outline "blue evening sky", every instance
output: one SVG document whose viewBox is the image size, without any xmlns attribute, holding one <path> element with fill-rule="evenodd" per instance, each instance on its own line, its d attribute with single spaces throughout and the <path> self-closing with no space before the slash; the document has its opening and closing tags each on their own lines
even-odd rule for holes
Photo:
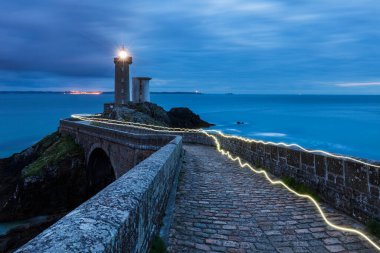
<svg viewBox="0 0 380 253">
<path fill-rule="evenodd" d="M 380 94 L 380 0 L 175 0 L 138 0 L 134 1 L 102 0 L 1 0 L 0 5 L 0 90 L 113 90 L 113 59 L 119 47 L 124 43 L 135 59 L 131 70 L 132 76 L 152 76 L 151 87 L 153 91 L 198 91 L 214 93 L 232 92 L 237 93 L 335 94 Z"/>
</svg>

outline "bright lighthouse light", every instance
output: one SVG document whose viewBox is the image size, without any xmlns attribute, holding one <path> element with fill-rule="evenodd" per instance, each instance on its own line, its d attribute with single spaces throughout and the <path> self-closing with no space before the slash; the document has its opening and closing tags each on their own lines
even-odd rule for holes
<svg viewBox="0 0 380 253">
<path fill-rule="evenodd" d="M 129 56 L 128 52 L 124 49 L 122 49 L 121 51 L 120 49 L 118 56 L 119 54 L 119 58 L 124 59 L 125 59 Z"/>
</svg>

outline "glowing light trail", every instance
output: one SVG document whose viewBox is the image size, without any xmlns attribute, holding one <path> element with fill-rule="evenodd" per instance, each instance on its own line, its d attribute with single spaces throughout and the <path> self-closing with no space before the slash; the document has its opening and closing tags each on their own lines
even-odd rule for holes
<svg viewBox="0 0 380 253">
<path fill-rule="evenodd" d="M 257 170 L 247 162 L 243 162 L 241 158 L 237 156 L 232 156 L 230 152 L 226 151 L 221 148 L 221 143 L 215 135 L 210 133 L 214 132 L 226 138 L 230 138 L 239 139 L 246 142 L 253 142 L 265 144 L 270 144 L 278 146 L 287 146 L 285 147 L 295 146 L 307 152 L 312 153 L 317 152 L 339 158 L 349 159 L 355 161 L 378 168 L 380 168 L 380 166 L 367 163 L 353 158 L 335 155 L 321 150 L 308 150 L 296 144 L 292 144 L 278 143 L 258 141 L 237 136 L 225 135 L 221 131 L 213 130 L 194 129 L 173 128 L 137 123 L 96 118 L 88 115 L 72 115 L 73 118 L 89 121 L 114 125 L 123 125 L 159 132 L 171 132 L 176 133 L 180 132 L 195 133 L 201 133 L 213 139 L 215 143 L 218 152 L 227 157 L 233 161 L 237 161 L 241 168 L 247 168 L 257 174 L 263 174 L 268 181 L 273 185 L 280 185 L 297 196 L 303 198 L 310 200 L 317 209 L 325 223 L 335 229 L 338 230 L 355 234 L 360 236 L 363 238 L 380 252 L 380 247 L 366 235 L 360 231 L 352 228 L 336 225 L 329 221 L 327 217 L 318 203 L 314 198 L 308 195 L 299 193 L 293 190 L 280 180 L 273 180 L 265 170 Z"/>
<path fill-rule="evenodd" d="M 90 115 L 74 114 L 71 117 L 83 120 L 96 121 L 100 121 L 103 123 L 112 123 L 118 125 L 141 126 L 148 130 L 159 129 L 174 133 L 178 132 L 197 133 L 215 133 L 220 135 L 225 138 L 230 139 L 238 139 L 242 141 L 252 143 L 252 142 L 267 145 L 271 145 L 283 147 L 294 147 L 305 152 L 316 154 L 323 154 L 331 157 L 343 159 L 348 160 L 359 163 L 365 165 L 380 169 L 380 165 L 373 164 L 357 159 L 348 156 L 338 155 L 322 150 L 310 150 L 303 147 L 295 143 L 289 144 L 281 142 L 276 143 L 276 142 L 265 141 L 246 138 L 239 136 L 233 135 L 229 135 L 225 134 L 219 130 L 209 130 L 197 129 L 177 128 L 173 128 L 161 126 L 152 125 L 140 123 L 128 122 L 102 118 L 92 117 Z"/>
<path fill-rule="evenodd" d="M 329 221 L 322 209 L 316 200 L 310 196 L 305 194 L 301 194 L 295 191 L 289 187 L 283 182 L 279 180 L 274 180 L 269 177 L 268 173 L 264 170 L 257 170 L 248 163 L 243 163 L 240 157 L 235 156 L 234 158 L 229 151 L 226 151 L 221 148 L 220 143 L 215 136 L 209 134 L 205 132 L 206 135 L 214 139 L 217 147 L 218 152 L 225 156 L 227 156 L 230 160 L 234 161 L 238 161 L 241 168 L 247 167 L 252 171 L 257 174 L 264 174 L 265 178 L 273 185 L 281 185 L 294 194 L 302 198 L 305 198 L 311 201 L 317 209 L 326 224 L 338 230 L 351 233 L 356 234 L 362 237 L 367 241 L 379 251 L 380 251 L 380 247 L 374 242 L 365 234 L 358 230 L 347 227 L 336 225 Z"/>
</svg>

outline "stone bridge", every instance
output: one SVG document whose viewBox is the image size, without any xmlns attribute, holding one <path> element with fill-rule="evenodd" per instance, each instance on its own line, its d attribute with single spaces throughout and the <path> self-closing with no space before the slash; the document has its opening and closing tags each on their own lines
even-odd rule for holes
<svg viewBox="0 0 380 253">
<path fill-rule="evenodd" d="M 92 125 L 84 121 L 74 121 L 69 119 L 67 120 L 61 120 L 59 130 L 61 134 L 72 136 L 79 145 L 84 149 L 88 171 L 92 179 L 106 175 L 104 174 L 112 175 L 113 179 L 117 179 L 137 164 L 145 159 L 171 141 L 176 136 L 151 134 L 139 134 L 107 128 L 97 125 Z M 95 168 L 102 168 L 103 174 L 96 174 L 100 172 Z"/>
<path fill-rule="evenodd" d="M 273 185 L 261 176 L 245 169 L 215 151 L 213 140 L 202 133 L 190 133 L 159 131 L 124 125 L 120 126 L 101 123 L 91 124 L 86 121 L 62 120 L 60 126 L 60 133 L 73 136 L 85 151 L 90 175 L 96 178 L 112 175 L 116 180 L 21 248 L 16 252 L 148 252 L 153 238 L 160 230 L 167 232 L 161 235 L 168 244 L 170 252 L 376 252 L 375 247 L 356 234 L 343 232 L 328 226 L 311 202 L 296 196 L 283 187 Z M 380 218 L 380 173 L 378 168 L 349 159 L 318 154 L 312 154 L 297 149 L 247 141 L 215 134 L 222 148 L 243 159 L 258 168 L 265 168 L 273 178 L 287 176 L 315 190 L 322 199 L 321 207 L 328 218 L 336 224 L 366 230 L 361 222 Z M 380 241 L 370 236 L 378 246 Z"/>
</svg>

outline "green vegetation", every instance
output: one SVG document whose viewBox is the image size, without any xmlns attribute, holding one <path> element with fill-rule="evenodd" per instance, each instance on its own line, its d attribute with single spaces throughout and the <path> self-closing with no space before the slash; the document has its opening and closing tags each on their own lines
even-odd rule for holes
<svg viewBox="0 0 380 253">
<path fill-rule="evenodd" d="M 150 252 L 151 253 L 167 253 L 166 246 L 163 240 L 158 236 L 154 237 L 154 238 L 152 242 L 152 246 Z"/>
<path fill-rule="evenodd" d="M 309 195 L 315 199 L 316 201 L 320 201 L 320 197 L 318 195 L 314 190 L 307 186 L 303 184 L 296 182 L 295 179 L 288 177 L 283 177 L 282 180 L 288 187 L 297 192 L 301 194 L 305 194 Z"/>
<path fill-rule="evenodd" d="M 373 219 L 369 221 L 366 225 L 369 232 L 373 235 L 379 238 L 380 238 L 380 222 L 378 220 L 374 219 Z"/>
<path fill-rule="evenodd" d="M 59 136 L 58 133 L 54 133 L 54 134 L 47 136 L 36 145 L 41 145 L 41 152 L 36 160 L 30 164 L 25 167 L 22 171 L 22 177 L 25 178 L 29 176 L 35 176 L 40 174 L 43 170 L 49 166 L 57 164 L 62 160 L 68 156 L 79 155 L 83 154 L 83 150 L 80 146 L 76 144 L 72 138 L 65 136 Z"/>
</svg>

